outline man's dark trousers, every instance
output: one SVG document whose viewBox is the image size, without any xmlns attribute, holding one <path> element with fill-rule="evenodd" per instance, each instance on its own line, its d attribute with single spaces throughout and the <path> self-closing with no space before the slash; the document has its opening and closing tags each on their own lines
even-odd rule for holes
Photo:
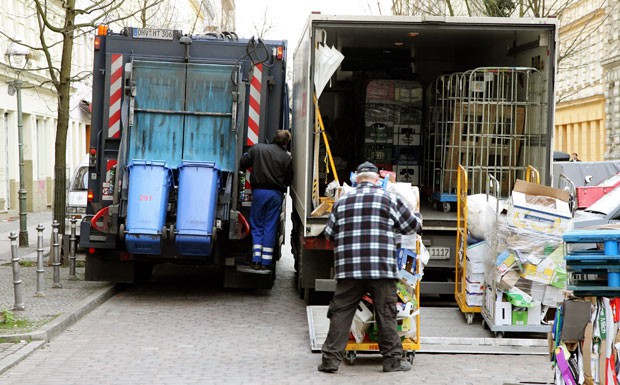
<svg viewBox="0 0 620 385">
<path fill-rule="evenodd" d="M 335 293 L 329 307 L 327 316 L 330 320 L 330 327 L 325 341 L 322 347 L 323 360 L 337 364 L 343 360 L 343 352 L 347 344 L 352 321 L 362 296 L 367 293 L 371 294 L 374 304 L 376 320 L 378 324 L 378 338 L 380 352 L 384 358 L 384 362 L 394 360 L 400 361 L 402 354 L 402 344 L 396 328 L 396 304 L 397 300 L 396 287 L 396 281 L 392 279 L 339 279 L 337 283 Z"/>
</svg>

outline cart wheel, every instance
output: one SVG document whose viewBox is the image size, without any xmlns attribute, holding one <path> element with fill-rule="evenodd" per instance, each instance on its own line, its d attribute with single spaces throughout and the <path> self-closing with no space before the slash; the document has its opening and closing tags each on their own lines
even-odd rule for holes
<svg viewBox="0 0 620 385">
<path fill-rule="evenodd" d="M 413 363 L 415 356 L 415 352 L 407 352 L 406 355 L 406 359 L 409 363 L 413 364 Z"/>
<path fill-rule="evenodd" d="M 451 210 L 451 206 L 449 202 L 443 202 L 442 207 L 443 212 L 446 213 L 450 212 Z"/>
<path fill-rule="evenodd" d="M 348 362 L 350 365 L 354 365 L 354 364 L 356 357 L 356 352 L 354 351 L 347 351 L 346 354 L 346 358 Z"/>
<path fill-rule="evenodd" d="M 122 222 L 119 226 L 119 238 L 122 242 L 125 238 L 125 224 L 123 223 Z"/>
<path fill-rule="evenodd" d="M 494 333 L 496 338 L 502 338 L 504 337 L 504 333 L 502 332 L 496 332 Z"/>
<path fill-rule="evenodd" d="M 466 313 L 465 315 L 467 324 L 470 325 L 473 323 L 474 315 L 474 313 Z"/>
<path fill-rule="evenodd" d="M 487 327 L 486 323 L 484 319 L 482 319 L 481 324 L 483 329 L 486 329 Z"/>
</svg>

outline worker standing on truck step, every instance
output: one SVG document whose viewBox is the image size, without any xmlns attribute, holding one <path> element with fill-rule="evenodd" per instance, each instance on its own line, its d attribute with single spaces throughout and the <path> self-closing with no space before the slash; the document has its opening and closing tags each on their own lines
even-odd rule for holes
<svg viewBox="0 0 620 385">
<path fill-rule="evenodd" d="M 326 238 L 335 242 L 334 255 L 336 287 L 327 315 L 330 320 L 330 327 L 325 341 L 322 346 L 322 362 L 318 367 L 319 371 L 330 373 L 337 371 L 347 344 L 352 321 L 363 295 L 370 293 L 374 302 L 375 314 L 378 325 L 379 348 L 383 358 L 383 372 L 406 371 L 411 370 L 411 364 L 402 359 L 402 343 L 397 331 L 396 310 L 397 301 L 396 284 L 399 274 L 395 233 L 408 234 L 419 232 L 422 228 L 422 220 L 420 215 L 412 212 L 401 198 L 377 186 L 379 179 L 378 168 L 370 162 L 365 162 L 357 167 L 356 188 L 339 199 L 334 205 L 324 231 Z"/>
<path fill-rule="evenodd" d="M 286 130 L 277 130 L 271 144 L 256 143 L 242 157 L 240 161 L 240 167 L 245 170 L 251 167 L 250 182 L 252 189 L 252 202 L 250 220 L 253 247 L 250 266 L 255 270 L 268 272 L 272 262 L 282 202 L 287 189 L 292 183 L 293 176 L 292 155 L 285 149 L 291 139 L 291 133 Z"/>
</svg>

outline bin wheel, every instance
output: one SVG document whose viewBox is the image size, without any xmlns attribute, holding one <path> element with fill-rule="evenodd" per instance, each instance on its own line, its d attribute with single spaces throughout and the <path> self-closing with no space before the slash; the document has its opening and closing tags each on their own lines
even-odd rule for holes
<svg viewBox="0 0 620 385">
<path fill-rule="evenodd" d="M 415 358 L 415 352 L 407 352 L 406 355 L 406 359 L 409 363 L 413 364 L 413 362 Z"/>
<path fill-rule="evenodd" d="M 473 323 L 474 315 L 474 313 L 466 313 L 465 316 L 467 324 L 470 325 Z"/>
<path fill-rule="evenodd" d="M 168 232 L 167 236 L 169 240 L 174 240 L 175 232 L 175 226 L 176 225 L 172 224 L 168 227 Z"/>
<path fill-rule="evenodd" d="M 442 211 L 445 213 L 447 213 L 451 211 L 451 204 L 448 202 L 443 202 L 442 207 Z"/>
<path fill-rule="evenodd" d="M 504 337 L 504 333 L 502 332 L 495 332 L 494 334 L 496 338 L 502 338 Z"/>
<path fill-rule="evenodd" d="M 355 351 L 347 351 L 346 354 L 346 358 L 348 362 L 350 365 L 354 365 L 355 360 L 357 355 Z"/>
<path fill-rule="evenodd" d="M 119 226 L 119 238 L 122 242 L 125 238 L 125 224 L 123 223 L 122 222 Z"/>
</svg>

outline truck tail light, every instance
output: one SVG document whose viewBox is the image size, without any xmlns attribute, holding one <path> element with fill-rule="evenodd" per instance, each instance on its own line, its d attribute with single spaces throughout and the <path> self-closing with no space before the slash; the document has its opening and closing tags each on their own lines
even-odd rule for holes
<svg viewBox="0 0 620 385">
<path fill-rule="evenodd" d="M 283 48 L 282 46 L 278 46 L 276 49 L 276 57 L 278 60 L 282 60 L 283 56 Z"/>
<path fill-rule="evenodd" d="M 94 254 L 96 250 L 94 249 L 96 248 L 91 247 L 89 248 L 88 249 L 88 253 L 92 255 L 93 254 Z"/>
<path fill-rule="evenodd" d="M 88 190 L 87 195 L 87 200 L 88 202 L 92 202 L 94 198 L 94 194 L 93 190 Z"/>
<path fill-rule="evenodd" d="M 99 50 L 101 47 L 101 41 L 99 36 L 96 36 L 94 40 L 94 50 Z"/>
</svg>

